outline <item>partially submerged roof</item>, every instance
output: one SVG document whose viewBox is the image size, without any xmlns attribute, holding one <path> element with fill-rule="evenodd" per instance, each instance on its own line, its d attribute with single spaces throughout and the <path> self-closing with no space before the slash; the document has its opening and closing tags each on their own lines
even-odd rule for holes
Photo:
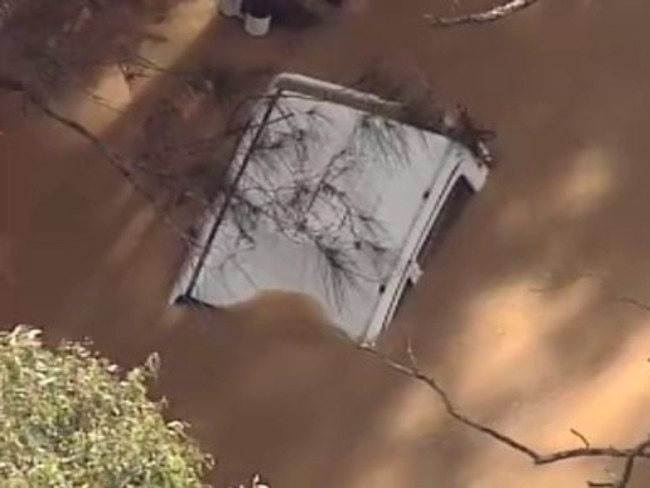
<svg viewBox="0 0 650 488">
<path fill-rule="evenodd" d="M 420 220 L 428 196 L 439 181 L 442 168 L 449 167 L 449 162 L 473 157 L 465 149 L 439 135 L 409 126 L 373 111 L 364 110 L 366 102 L 373 103 L 373 96 L 352 97 L 355 103 L 338 103 L 315 91 L 280 88 L 260 105 L 258 116 L 238 148 L 231 170 L 232 192 L 222 197 L 215 207 L 215 217 L 208 220 L 204 229 L 205 249 L 191 259 L 186 273 L 177 290 L 212 305 L 225 306 L 249 299 L 262 290 L 275 289 L 307 293 L 320 301 L 330 314 L 333 321 L 354 337 L 363 336 L 391 277 L 395 272 L 416 221 Z"/>
</svg>

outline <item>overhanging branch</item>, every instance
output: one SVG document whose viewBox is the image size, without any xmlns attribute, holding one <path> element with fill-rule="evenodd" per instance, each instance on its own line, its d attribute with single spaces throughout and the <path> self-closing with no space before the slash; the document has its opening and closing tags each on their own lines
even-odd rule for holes
<svg viewBox="0 0 650 488">
<path fill-rule="evenodd" d="M 537 3 L 540 0 L 510 0 L 497 6 L 482 12 L 468 14 L 464 15 L 444 17 L 438 17 L 431 15 L 427 15 L 426 18 L 432 27 L 451 27 L 460 25 L 477 24 L 485 24 L 494 22 L 502 19 L 525 9 Z"/>
<path fill-rule="evenodd" d="M 140 184 L 135 176 L 127 167 L 125 162 L 116 154 L 98 137 L 82 124 L 64 115 L 51 107 L 41 95 L 31 89 L 19 79 L 0 73 L 0 91 L 19 93 L 23 95 L 29 103 L 47 117 L 80 136 L 91 144 L 111 165 L 117 171 L 133 185 L 137 192 L 145 198 L 157 211 L 165 224 L 173 231 L 182 238 L 187 245 L 194 246 L 194 241 L 188 233 L 179 228 L 160 206 L 157 200 Z"/>
<path fill-rule="evenodd" d="M 617 482 L 598 483 L 588 482 L 589 487 L 627 488 L 631 478 L 635 463 L 639 458 L 650 459 L 650 434 L 642 441 L 630 448 L 600 447 L 591 447 L 583 438 L 584 447 L 556 451 L 549 453 L 542 453 L 511 437 L 493 428 L 470 419 L 457 408 L 447 393 L 433 377 L 422 372 L 416 364 L 414 356 L 409 346 L 409 352 L 413 366 L 407 366 L 392 359 L 373 348 L 366 345 L 357 345 L 359 349 L 372 355 L 379 359 L 392 370 L 404 376 L 411 378 L 424 384 L 434 392 L 442 402 L 447 414 L 460 423 L 528 457 L 536 465 L 546 465 L 579 458 L 603 458 L 624 459 L 625 462 L 621 476 Z"/>
</svg>

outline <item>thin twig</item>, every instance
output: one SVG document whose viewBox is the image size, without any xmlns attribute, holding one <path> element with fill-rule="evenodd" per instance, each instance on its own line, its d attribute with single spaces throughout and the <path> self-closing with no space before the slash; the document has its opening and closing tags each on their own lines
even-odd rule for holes
<svg viewBox="0 0 650 488">
<path fill-rule="evenodd" d="M 582 271 L 573 273 L 566 279 L 561 282 L 553 284 L 535 286 L 530 288 L 531 292 L 541 293 L 553 291 L 557 291 L 561 289 L 572 285 L 580 280 L 593 280 L 599 282 L 601 286 L 601 293 L 609 300 L 630 306 L 645 312 L 650 312 L 650 304 L 638 298 L 618 294 L 609 283 L 606 277 L 600 275 L 594 272 L 586 271 Z"/>
<path fill-rule="evenodd" d="M 446 17 L 438 17 L 431 15 L 424 16 L 429 22 L 432 27 L 449 27 L 472 24 L 477 25 L 491 23 L 497 21 L 528 8 L 540 0 L 510 0 L 506 2 L 482 12 L 456 16 Z"/>
<path fill-rule="evenodd" d="M 573 429 L 570 429 L 570 432 L 579 439 L 580 439 L 586 448 L 590 448 L 591 446 L 587 438 L 581 433 L 575 429 L 571 428 Z"/>
</svg>

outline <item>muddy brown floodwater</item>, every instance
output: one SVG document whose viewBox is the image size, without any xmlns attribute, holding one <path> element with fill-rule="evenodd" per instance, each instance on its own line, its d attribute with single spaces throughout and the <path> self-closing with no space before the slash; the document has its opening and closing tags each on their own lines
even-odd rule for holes
<svg viewBox="0 0 650 488">
<path fill-rule="evenodd" d="M 169 40 L 146 48 L 164 66 L 201 62 L 252 68 L 269 65 L 347 83 L 374 63 L 426 82 L 442 104 L 464 103 L 482 124 L 496 130 L 499 164 L 484 191 L 474 199 L 442 249 L 428 263 L 426 272 L 381 344 L 384 349 L 402 355 L 406 337 L 412 339 L 421 366 L 437 376 L 464 411 L 544 451 L 580 445 L 569 429 L 581 431 L 593 444 L 631 445 L 647 434 L 650 423 L 650 322 L 646 305 L 650 302 L 650 226 L 648 222 L 650 167 L 650 62 L 648 58 L 650 3 L 645 0 L 547 0 L 509 20 L 486 27 L 430 31 L 420 14 L 449 7 L 444 1 L 351 0 L 341 17 L 306 32 L 275 31 L 266 39 L 245 38 L 239 25 L 214 17 L 211 1 L 183 2 L 167 21 L 152 27 Z M 50 337 L 92 337 L 99 349 L 127 367 L 159 350 L 163 365 L 158 388 L 170 401 L 170 413 L 190 422 L 197 438 L 219 461 L 210 481 L 221 487 L 260 471 L 278 488 L 330 487 L 573 488 L 590 480 L 605 480 L 618 463 L 587 461 L 535 468 L 528 460 L 450 421 L 430 391 L 395 374 L 332 337 L 314 305 L 295 295 L 272 293 L 228 311 L 168 307 L 167 296 L 184 256 L 183 246 L 142 197 L 81 139 L 32 111 L 20 116 L 20 101 L 6 96 L 1 101 L 0 322 L 29 323 L 45 328 Z M 119 114 L 71 96 L 65 106 L 108 140 L 128 129 L 129 121 L 152 91 L 165 89 L 155 81 L 134 93 L 108 68 L 98 89 L 122 110 Z M 650 466 L 640 462 L 631 487 L 650 485 Z M 468 8 L 487 3 L 467 1 Z"/>
</svg>

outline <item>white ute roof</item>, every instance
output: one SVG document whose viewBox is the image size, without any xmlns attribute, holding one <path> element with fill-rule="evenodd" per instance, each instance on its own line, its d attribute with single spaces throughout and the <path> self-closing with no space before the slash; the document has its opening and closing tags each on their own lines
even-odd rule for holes
<svg viewBox="0 0 650 488">
<path fill-rule="evenodd" d="M 487 169 L 475 161 L 468 151 L 444 137 L 339 103 L 309 96 L 294 90 L 282 89 L 279 96 L 261 104 L 260 113 L 266 114 L 265 126 L 256 137 L 255 124 L 240 144 L 231 169 L 233 176 L 241 169 L 236 191 L 215 227 L 215 217 L 207 220 L 203 233 L 206 249 L 190 258 L 184 276 L 177 285 L 177 292 L 214 306 L 226 306 L 252 298 L 260 291 L 272 289 L 302 292 L 316 298 L 329 313 L 332 321 L 352 337 L 361 340 L 373 340 L 390 318 L 403 287 L 409 264 L 432 225 L 453 180 L 464 174 L 475 189 L 483 185 Z M 224 202 L 223 198 L 216 205 L 216 216 Z M 353 91 L 332 85 L 337 90 Z"/>
</svg>

